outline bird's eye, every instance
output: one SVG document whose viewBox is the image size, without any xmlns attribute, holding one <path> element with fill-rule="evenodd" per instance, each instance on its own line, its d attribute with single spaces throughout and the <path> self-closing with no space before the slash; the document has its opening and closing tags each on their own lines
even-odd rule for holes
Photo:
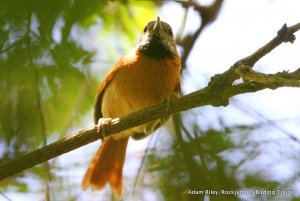
<svg viewBox="0 0 300 201">
<path fill-rule="evenodd" d="M 172 28 L 169 28 L 168 30 L 168 34 L 171 36 L 173 36 L 173 33 Z"/>
<path fill-rule="evenodd" d="M 143 31 L 144 33 L 147 32 L 148 28 L 146 25 Z"/>
</svg>

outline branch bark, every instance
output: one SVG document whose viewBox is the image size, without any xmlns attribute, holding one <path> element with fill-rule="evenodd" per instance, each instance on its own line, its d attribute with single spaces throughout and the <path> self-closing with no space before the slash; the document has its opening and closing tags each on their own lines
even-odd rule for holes
<svg viewBox="0 0 300 201">
<path fill-rule="evenodd" d="M 216 75 L 212 77 L 207 87 L 179 98 L 172 100 L 163 102 L 163 103 L 120 118 L 113 119 L 112 124 L 105 127 L 97 134 L 97 127 L 93 126 L 87 129 L 78 132 L 70 136 L 43 147 L 0 166 L 0 180 L 58 156 L 73 150 L 104 137 L 100 134 L 104 132 L 106 137 L 122 131 L 145 123 L 159 118 L 190 109 L 207 105 L 218 106 L 228 106 L 230 98 L 236 95 L 241 94 L 259 91 L 267 88 L 271 89 L 275 89 L 279 87 L 299 87 L 300 73 L 300 69 L 290 73 L 286 71 L 274 74 L 263 74 L 252 70 L 253 65 L 261 58 L 270 52 L 279 45 L 284 42 L 293 42 L 295 39 L 294 33 L 300 29 L 300 23 L 290 27 L 284 26 L 278 31 L 277 36 L 268 43 L 249 56 L 244 58 L 237 62 L 228 70 L 221 74 Z M 241 78 L 246 82 L 234 85 L 234 81 Z"/>
</svg>

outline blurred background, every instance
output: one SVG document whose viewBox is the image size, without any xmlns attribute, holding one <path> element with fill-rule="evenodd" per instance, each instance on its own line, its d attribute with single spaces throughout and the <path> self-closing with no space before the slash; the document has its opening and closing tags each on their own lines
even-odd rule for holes
<svg viewBox="0 0 300 201">
<path fill-rule="evenodd" d="M 109 69 L 119 58 L 136 45 L 145 24 L 159 16 L 173 27 L 182 61 L 182 86 L 184 95 L 206 86 L 212 76 L 225 71 L 236 61 L 248 55 L 273 38 L 284 23 L 292 25 L 300 21 L 300 3 L 296 0 L 220 0 L 168 1 L 124 0 L 120 1 L 88 0 L 62 0 L 43 1 L 0 0 L 0 165 L 13 159 L 92 125 L 93 101 L 98 87 Z M 210 201 L 261 200 L 296 201 L 300 199 L 300 88 L 282 88 L 274 91 L 268 90 L 233 97 L 228 107 L 203 107 L 183 112 L 149 137 L 141 141 L 130 141 L 124 170 L 122 199 L 114 197 L 109 188 L 101 191 L 81 190 L 81 180 L 92 157 L 101 143 L 95 142 L 27 170 L 4 180 L 0 181 L 0 201 L 24 201 L 33 200 L 60 201 L 139 200 L 144 201 L 185 200 Z M 294 44 L 284 44 L 256 63 L 255 70 L 266 73 L 274 73 L 285 70 L 292 71 L 300 67 L 300 34 L 296 33 L 297 39 Z M 242 192 L 255 192 L 241 195 L 193 195 L 188 193 L 193 190 L 201 191 L 210 190 L 222 190 Z"/>
</svg>

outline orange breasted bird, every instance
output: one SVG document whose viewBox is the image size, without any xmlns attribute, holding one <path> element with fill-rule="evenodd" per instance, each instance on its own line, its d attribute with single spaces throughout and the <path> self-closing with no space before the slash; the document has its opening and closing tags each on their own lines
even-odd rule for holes
<svg viewBox="0 0 300 201">
<path fill-rule="evenodd" d="M 149 22 L 145 27 L 138 45 L 116 63 L 111 69 L 97 91 L 94 108 L 94 123 L 101 127 L 104 122 L 109 122 L 110 118 L 118 118 L 143 109 L 160 103 L 174 97 L 180 93 L 180 58 L 177 51 L 172 29 L 169 24 L 162 21 L 157 16 L 157 20 Z M 130 136 L 134 139 L 140 139 L 145 137 L 150 134 L 161 125 L 165 119 L 161 119 L 152 121 L 104 138 L 100 147 L 91 162 L 83 179 L 82 186 L 84 190 L 90 187 L 93 189 L 102 189 L 108 182 L 115 194 L 121 195 L 122 189 L 122 172 L 125 159 L 127 143 Z"/>
</svg>

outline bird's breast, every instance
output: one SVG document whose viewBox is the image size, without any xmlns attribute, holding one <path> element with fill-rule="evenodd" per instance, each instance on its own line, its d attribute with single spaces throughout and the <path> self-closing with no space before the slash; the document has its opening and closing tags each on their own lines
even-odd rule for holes
<svg viewBox="0 0 300 201">
<path fill-rule="evenodd" d="M 177 86 L 180 82 L 180 57 L 171 59 L 156 59 L 146 56 L 140 55 L 130 62 L 124 64 L 116 73 L 110 84 L 105 90 L 103 101 L 103 106 L 106 105 L 107 107 L 102 107 L 104 116 L 119 117 L 159 103 L 173 95 Z M 113 106 L 108 106 L 112 103 L 118 104 Z"/>
</svg>

